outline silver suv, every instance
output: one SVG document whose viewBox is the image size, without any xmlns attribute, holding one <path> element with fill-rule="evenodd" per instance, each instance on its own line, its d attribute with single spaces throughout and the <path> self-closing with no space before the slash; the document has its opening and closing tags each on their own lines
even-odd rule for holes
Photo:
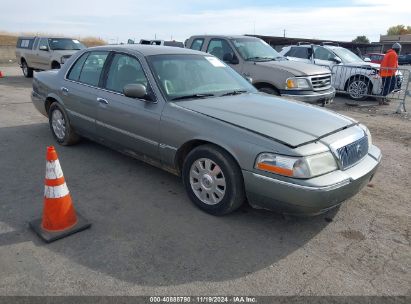
<svg viewBox="0 0 411 304">
<path fill-rule="evenodd" d="M 280 53 L 281 55 L 286 57 L 291 60 L 300 62 L 311 63 L 326 67 L 333 72 L 332 85 L 339 91 L 344 91 L 348 93 L 351 99 L 358 100 L 362 100 L 366 99 L 368 95 L 380 95 L 382 87 L 382 80 L 379 74 L 379 66 L 381 65 L 365 61 L 349 50 L 340 46 L 323 44 L 323 45 L 301 44 L 284 47 Z"/>
<path fill-rule="evenodd" d="M 315 65 L 290 61 L 281 55 L 265 42 L 259 38 L 246 36 L 225 36 L 197 35 L 189 38 L 186 42 L 186 47 L 196 50 L 203 51 L 211 54 L 223 61 L 239 73 L 252 81 L 252 84 L 259 90 L 266 93 L 290 97 L 305 102 L 326 104 L 332 102 L 335 95 L 335 90 L 331 85 L 331 74 L 329 70 Z"/>
</svg>

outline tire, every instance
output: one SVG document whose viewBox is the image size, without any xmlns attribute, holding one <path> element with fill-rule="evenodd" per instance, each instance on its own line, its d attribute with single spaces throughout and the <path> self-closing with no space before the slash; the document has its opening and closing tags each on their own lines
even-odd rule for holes
<svg viewBox="0 0 411 304">
<path fill-rule="evenodd" d="M 49 114 L 49 125 L 52 133 L 56 141 L 61 145 L 65 146 L 72 145 L 78 142 L 80 138 L 75 132 L 71 125 L 66 112 L 62 106 L 56 102 L 50 105 Z"/>
<path fill-rule="evenodd" d="M 361 101 L 367 99 L 369 94 L 370 94 L 372 88 L 370 84 L 370 82 L 368 78 L 360 77 L 355 77 L 351 79 L 350 79 L 347 85 L 347 93 L 349 94 L 350 98 L 357 101 Z"/>
<path fill-rule="evenodd" d="M 25 60 L 22 60 L 21 65 L 22 65 L 22 69 L 23 73 L 26 78 L 32 78 L 33 76 L 33 69 L 29 67 L 28 66 Z"/>
<path fill-rule="evenodd" d="M 51 69 L 60 69 L 61 67 L 60 63 L 59 63 L 55 61 L 53 63 L 52 61 Z"/>
<path fill-rule="evenodd" d="M 279 92 L 275 89 L 270 87 L 262 87 L 258 89 L 261 92 L 266 93 L 271 95 L 280 96 Z"/>
<path fill-rule="evenodd" d="M 195 148 L 187 155 L 183 163 L 182 176 L 184 186 L 189 197 L 194 204 L 202 210 L 213 215 L 224 215 L 232 212 L 241 206 L 245 200 L 245 195 L 244 184 L 241 170 L 235 160 L 227 152 L 220 148 L 211 144 L 207 144 Z"/>
</svg>

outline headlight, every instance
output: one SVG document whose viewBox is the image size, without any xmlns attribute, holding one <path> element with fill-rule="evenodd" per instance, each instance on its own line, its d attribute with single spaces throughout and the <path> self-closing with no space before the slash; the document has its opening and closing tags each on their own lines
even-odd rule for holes
<svg viewBox="0 0 411 304">
<path fill-rule="evenodd" d="M 61 63 L 63 64 L 70 58 L 68 57 L 63 57 L 65 56 L 61 57 Z"/>
<path fill-rule="evenodd" d="M 256 160 L 255 167 L 260 170 L 276 174 L 297 178 L 309 178 L 324 174 L 338 169 L 337 164 L 331 152 L 325 152 L 319 154 L 303 157 L 293 157 L 268 153 L 263 153 L 258 156 Z"/>
<path fill-rule="evenodd" d="M 368 146 L 370 147 L 372 144 L 372 138 L 371 134 L 369 130 L 365 125 L 361 124 L 358 125 L 363 129 L 367 136 L 368 140 Z"/>
<path fill-rule="evenodd" d="M 303 78 L 288 78 L 286 81 L 286 89 L 310 89 L 310 86 L 307 79 Z"/>
</svg>

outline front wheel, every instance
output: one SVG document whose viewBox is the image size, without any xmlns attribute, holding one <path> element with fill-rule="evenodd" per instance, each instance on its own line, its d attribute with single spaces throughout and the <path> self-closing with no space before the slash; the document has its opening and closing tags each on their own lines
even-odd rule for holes
<svg viewBox="0 0 411 304">
<path fill-rule="evenodd" d="M 371 91 L 371 87 L 369 79 L 357 77 L 359 78 L 354 78 L 350 80 L 347 86 L 347 91 L 351 99 L 358 101 L 366 100 L 368 96 Z"/>
<path fill-rule="evenodd" d="M 60 69 L 61 67 L 60 63 L 56 62 L 53 62 L 51 66 L 52 69 Z"/>
<path fill-rule="evenodd" d="M 215 215 L 223 215 L 232 212 L 241 206 L 245 200 L 244 184 L 241 170 L 230 154 L 218 147 L 210 144 L 197 147 L 189 153 L 184 162 L 182 173 L 183 182 L 187 193 L 189 197 L 196 206 L 208 213 Z"/>
<path fill-rule="evenodd" d="M 49 113 L 49 124 L 53 135 L 57 142 L 61 145 L 71 145 L 77 143 L 79 140 L 79 136 L 75 132 L 70 123 L 67 115 L 63 107 L 56 102 L 55 102 L 50 106 Z"/>
</svg>

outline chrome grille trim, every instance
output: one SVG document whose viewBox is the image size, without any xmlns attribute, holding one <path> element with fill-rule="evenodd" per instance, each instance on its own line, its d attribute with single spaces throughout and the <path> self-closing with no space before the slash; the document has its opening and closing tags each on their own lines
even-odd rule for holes
<svg viewBox="0 0 411 304">
<path fill-rule="evenodd" d="M 323 75 L 318 75 L 309 77 L 312 86 L 314 91 L 318 91 L 327 89 L 331 87 L 331 74 L 321 74 Z"/>
<path fill-rule="evenodd" d="M 340 162 L 342 169 L 343 170 L 347 169 L 353 166 L 363 159 L 368 153 L 369 146 L 368 145 L 368 140 L 367 136 L 362 137 L 362 138 L 340 148 L 336 149 L 337 156 Z"/>
</svg>

